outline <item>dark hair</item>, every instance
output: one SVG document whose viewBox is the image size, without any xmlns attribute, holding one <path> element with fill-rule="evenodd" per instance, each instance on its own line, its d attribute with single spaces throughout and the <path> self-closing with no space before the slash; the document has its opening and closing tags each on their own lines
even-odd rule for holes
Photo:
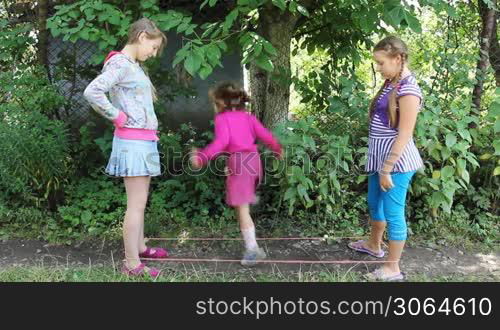
<svg viewBox="0 0 500 330">
<path fill-rule="evenodd" d="M 246 92 L 234 82 L 222 82 L 217 85 L 209 90 L 209 98 L 214 104 L 216 112 L 222 112 L 230 110 L 245 110 L 245 104 L 250 101 L 250 100 Z"/>
</svg>

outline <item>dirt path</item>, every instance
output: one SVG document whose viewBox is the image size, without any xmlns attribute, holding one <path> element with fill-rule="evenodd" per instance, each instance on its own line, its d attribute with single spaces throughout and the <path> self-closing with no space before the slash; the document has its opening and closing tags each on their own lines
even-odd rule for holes
<svg viewBox="0 0 500 330">
<path fill-rule="evenodd" d="M 120 266 L 123 254 L 120 242 L 108 243 L 104 241 L 70 246 L 64 245 L 52 245 L 42 241 L 26 240 L 0 241 L 0 270 L 8 267 L 25 265 L 79 267 L 88 266 Z M 424 276 L 428 279 L 443 276 L 474 276 L 479 281 L 500 281 L 500 251 L 486 253 L 462 251 L 458 249 L 435 245 L 431 247 L 411 246 L 405 249 L 401 266 L 405 272 L 413 277 Z M 257 273 L 269 273 L 278 271 L 282 273 L 334 270 L 366 272 L 375 268 L 376 264 L 365 264 L 361 262 L 376 259 L 352 251 L 346 247 L 347 241 L 340 241 L 329 244 L 317 241 L 272 241 L 261 244 L 267 252 L 270 260 L 359 260 L 360 264 L 344 264 L 340 265 L 324 264 L 261 264 L 250 271 Z M 178 258 L 200 258 L 239 259 L 241 255 L 240 242 L 189 242 L 184 244 L 178 243 L 168 244 L 171 256 Z M 190 263 L 156 262 L 155 266 L 165 269 L 189 269 L 214 272 L 237 273 L 249 271 L 236 263 L 216 263 L 212 262 Z"/>
</svg>

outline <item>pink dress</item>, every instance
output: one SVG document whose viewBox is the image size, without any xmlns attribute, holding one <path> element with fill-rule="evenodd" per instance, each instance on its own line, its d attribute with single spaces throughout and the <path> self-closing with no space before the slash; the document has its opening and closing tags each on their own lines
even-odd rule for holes
<svg viewBox="0 0 500 330">
<path fill-rule="evenodd" d="M 201 150 L 195 155 L 202 165 L 222 154 L 229 153 L 229 157 L 227 161 L 227 165 L 229 172 L 226 178 L 226 203 L 231 206 L 237 206 L 247 204 L 255 203 L 255 190 L 262 176 L 262 166 L 260 156 L 257 149 L 256 140 L 264 142 L 271 150 L 280 155 L 282 151 L 281 145 L 268 129 L 267 130 L 256 117 L 242 110 L 237 110 L 233 111 L 228 111 L 217 114 L 215 118 L 215 138 L 207 147 Z"/>
</svg>

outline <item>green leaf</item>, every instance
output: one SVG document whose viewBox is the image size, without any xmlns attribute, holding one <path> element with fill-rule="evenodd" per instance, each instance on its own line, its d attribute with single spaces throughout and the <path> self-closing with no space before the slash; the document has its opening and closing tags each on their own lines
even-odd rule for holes
<svg viewBox="0 0 500 330">
<path fill-rule="evenodd" d="M 481 160 L 489 160 L 492 156 L 492 154 L 486 153 L 482 155 L 478 158 Z"/>
<path fill-rule="evenodd" d="M 219 41 L 217 44 L 217 45 L 221 50 L 225 52 L 226 50 L 227 52 L 227 44 L 223 41 Z"/>
<path fill-rule="evenodd" d="M 439 186 L 438 186 L 431 182 L 428 182 L 429 186 L 430 186 L 435 190 L 437 191 L 440 190 Z"/>
<path fill-rule="evenodd" d="M 322 170 L 320 169 L 324 168 L 325 164 L 326 164 L 326 160 L 322 158 L 318 159 L 318 160 L 316 165 L 317 169 Z"/>
<path fill-rule="evenodd" d="M 349 172 L 349 167 L 347 162 L 346 161 L 342 161 L 341 165 L 343 169 L 347 172 Z"/>
<path fill-rule="evenodd" d="M 94 8 L 100 11 L 101 10 L 103 9 L 103 5 L 102 2 L 98 1 L 100 2 L 96 2 L 94 5 Z"/>
<path fill-rule="evenodd" d="M 272 0 L 272 2 L 275 6 L 279 8 L 283 11 L 286 9 L 286 4 L 284 0 Z"/>
<path fill-rule="evenodd" d="M 278 55 L 277 51 L 273 45 L 269 42 L 267 40 L 263 40 L 263 42 L 264 50 L 269 54 L 273 56 L 277 56 Z"/>
<path fill-rule="evenodd" d="M 200 9 L 202 9 L 208 4 L 209 0 L 206 0 L 200 5 Z"/>
<path fill-rule="evenodd" d="M 461 174 L 462 179 L 468 184 L 470 183 L 470 176 L 468 171 L 467 170 L 463 170 Z"/>
<path fill-rule="evenodd" d="M 86 16 L 86 19 L 89 21 L 93 20 L 96 16 L 94 13 L 93 9 L 89 8 L 84 11 L 84 12 Z"/>
<path fill-rule="evenodd" d="M 214 30 L 210 36 L 210 37 L 212 40 L 216 38 L 222 33 L 224 28 L 222 24 L 221 26 L 217 27 L 218 28 Z"/>
<path fill-rule="evenodd" d="M 391 24 L 395 26 L 399 25 L 402 19 L 403 19 L 402 10 L 401 6 L 399 5 L 397 5 L 397 6 L 387 13 L 387 15 L 389 19 Z"/>
<path fill-rule="evenodd" d="M 254 42 L 254 33 L 252 32 L 248 33 L 243 33 L 239 39 L 239 44 L 243 47 L 241 48 L 246 48 L 249 44 Z"/>
<path fill-rule="evenodd" d="M 177 53 L 175 57 L 175 58 L 172 64 L 172 67 L 176 67 L 185 57 L 179 56 Z"/>
<path fill-rule="evenodd" d="M 194 48 L 193 52 L 199 57 L 201 63 L 203 63 L 205 58 L 205 51 L 206 47 L 200 47 L 198 48 Z"/>
<path fill-rule="evenodd" d="M 301 5 L 297 5 L 297 8 L 300 13 L 304 16 L 309 17 L 310 15 L 308 11 L 305 7 Z"/>
<path fill-rule="evenodd" d="M 296 194 L 296 189 L 295 191 L 294 187 L 289 187 L 285 193 L 284 198 L 284 200 L 288 200 L 295 196 Z"/>
<path fill-rule="evenodd" d="M 465 156 L 465 157 L 473 166 L 478 167 L 481 165 L 476 161 L 475 156 L 475 155 L 470 153 Z"/>
<path fill-rule="evenodd" d="M 302 169 L 298 166 L 293 166 L 292 169 L 292 174 L 294 178 L 299 179 L 304 178 L 304 173 Z"/>
<path fill-rule="evenodd" d="M 263 47 L 262 43 L 258 43 L 253 49 L 253 54 L 254 52 L 253 56 L 257 57 L 260 56 L 261 53 L 263 49 Z"/>
<path fill-rule="evenodd" d="M 293 198 L 291 200 L 290 198 L 288 214 L 291 216 L 293 214 L 294 208 L 294 207 L 296 200 L 297 199 Z"/>
<path fill-rule="evenodd" d="M 223 29 L 227 32 L 231 27 L 233 25 L 234 21 L 238 16 L 239 12 L 240 11 L 236 8 L 237 9 L 232 10 L 227 16 L 223 25 Z"/>
<path fill-rule="evenodd" d="M 212 32 L 218 25 L 217 23 L 213 23 L 211 24 L 210 24 L 202 26 L 203 30 L 204 28 L 205 30 L 201 36 L 201 38 L 205 38 L 209 36 Z"/>
<path fill-rule="evenodd" d="M 361 175 L 357 177 L 356 183 L 359 184 L 365 181 L 366 181 L 367 177 L 366 175 Z"/>
<path fill-rule="evenodd" d="M 418 33 L 422 33 L 422 30 L 421 25 L 418 19 L 410 13 L 406 11 L 405 15 L 405 19 L 408 24 L 408 25 L 414 32 Z"/>
<path fill-rule="evenodd" d="M 328 196 L 329 192 L 328 189 L 328 185 L 326 180 L 323 180 L 320 185 L 319 187 L 320 189 L 320 193 L 324 196 Z"/>
<path fill-rule="evenodd" d="M 448 188 L 444 190 L 443 193 L 447 202 L 451 204 L 453 201 L 453 196 L 456 190 Z"/>
<path fill-rule="evenodd" d="M 459 130 L 458 132 L 461 137 L 466 140 L 470 142 L 472 142 L 472 139 L 470 134 L 468 130 Z"/>
<path fill-rule="evenodd" d="M 441 161 L 441 156 L 439 150 L 435 149 L 432 149 L 430 153 L 433 158 L 438 161 Z"/>
<path fill-rule="evenodd" d="M 366 32 L 369 32 L 373 30 L 374 26 L 374 22 L 370 20 L 365 17 L 361 17 L 359 20 L 359 24 L 362 30 Z"/>
<path fill-rule="evenodd" d="M 181 33 L 187 30 L 190 26 L 189 24 L 183 23 L 179 25 L 176 30 L 177 33 Z"/>
<path fill-rule="evenodd" d="M 200 68 L 199 74 L 200 78 L 204 80 L 212 73 L 213 69 L 210 65 L 206 64 L 205 63 L 201 69 Z"/>
<path fill-rule="evenodd" d="M 454 175 L 455 169 L 453 167 L 449 166 L 445 166 L 441 171 L 441 173 L 443 180 L 449 179 L 450 178 Z"/>
<path fill-rule="evenodd" d="M 490 107 L 489 112 L 488 114 L 492 116 L 500 116 L 500 98 L 498 95 L 496 99 L 492 102 Z"/>
<path fill-rule="evenodd" d="M 500 155 L 500 139 L 498 139 L 493 142 L 493 145 L 495 149 L 495 155 Z"/>
<path fill-rule="evenodd" d="M 75 19 L 79 17 L 79 12 L 77 10 L 73 10 L 71 11 L 67 14 L 71 17 Z"/>
<path fill-rule="evenodd" d="M 117 13 L 115 14 L 111 16 L 110 15 L 109 21 L 111 24 L 116 25 L 120 25 L 121 21 L 121 18 L 119 14 Z"/>
<path fill-rule="evenodd" d="M 168 31 L 173 28 L 177 26 L 182 23 L 182 18 L 172 18 L 165 23 L 161 25 L 161 28 L 166 31 Z"/>
<path fill-rule="evenodd" d="M 86 210 L 84 211 L 83 211 L 81 215 L 81 219 L 83 224 L 89 224 L 92 218 L 92 213 L 90 211 Z"/>
<path fill-rule="evenodd" d="M 446 135 L 446 146 L 451 147 L 455 145 L 457 141 L 457 139 L 455 135 L 451 133 L 450 133 Z"/>
<path fill-rule="evenodd" d="M 188 55 L 184 63 L 185 68 L 191 76 L 194 76 L 195 74 L 200 68 L 202 60 L 199 56 L 198 54 L 194 53 Z"/>
<path fill-rule="evenodd" d="M 432 206 L 437 207 L 445 202 L 445 198 L 443 194 L 440 192 L 433 192 L 431 199 L 431 205 L 434 205 Z"/>
<path fill-rule="evenodd" d="M 261 68 L 269 72 L 271 72 L 274 70 L 274 66 L 270 59 L 266 56 L 261 56 L 255 59 L 255 64 Z"/>
<path fill-rule="evenodd" d="M 466 160 L 464 159 L 458 159 L 458 165 L 457 163 L 458 169 L 462 171 L 466 169 Z"/>
<path fill-rule="evenodd" d="M 495 176 L 500 175 L 500 166 L 499 166 L 495 168 L 493 172 L 493 176 Z"/>
<path fill-rule="evenodd" d="M 183 33 L 187 36 L 190 35 L 194 33 L 195 25 L 190 25 L 189 28 Z"/>
<path fill-rule="evenodd" d="M 206 56 L 207 56 L 209 63 L 213 66 L 217 66 L 215 65 L 219 64 L 221 56 L 222 55 L 220 49 L 214 44 L 210 44 L 207 48 L 206 52 Z"/>
<path fill-rule="evenodd" d="M 80 37 L 85 40 L 88 40 L 89 38 L 89 31 L 91 30 L 87 29 L 82 29 L 84 30 L 80 31 Z"/>
<path fill-rule="evenodd" d="M 58 37 L 62 32 L 62 30 L 56 28 L 52 28 L 51 30 L 52 34 L 54 37 Z"/>
<path fill-rule="evenodd" d="M 100 14 L 99 13 L 98 20 L 99 22 L 103 22 L 107 20 L 110 15 L 108 15 L 110 14 L 105 12 Z"/>
<path fill-rule="evenodd" d="M 113 45 L 117 45 L 115 44 L 119 41 L 113 36 L 109 36 L 108 39 L 108 43 L 113 46 Z"/>
<path fill-rule="evenodd" d="M 449 16 L 453 18 L 456 17 L 458 17 L 458 15 L 455 8 L 453 6 L 446 4 L 446 11 Z"/>
<path fill-rule="evenodd" d="M 300 183 L 297 187 L 297 191 L 300 197 L 305 198 L 307 195 L 307 191 L 306 187 L 301 184 Z"/>
<path fill-rule="evenodd" d="M 446 147 L 444 147 L 441 151 L 441 153 L 443 160 L 447 160 L 451 155 L 451 151 L 450 148 Z"/>
</svg>

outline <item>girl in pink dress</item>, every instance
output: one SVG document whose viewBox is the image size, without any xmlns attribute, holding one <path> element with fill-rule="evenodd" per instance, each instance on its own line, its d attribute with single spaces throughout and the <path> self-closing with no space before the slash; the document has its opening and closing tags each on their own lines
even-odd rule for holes
<svg viewBox="0 0 500 330">
<path fill-rule="evenodd" d="M 255 190 L 262 177 L 262 165 L 256 143 L 257 139 L 263 142 L 281 159 L 282 149 L 280 144 L 270 131 L 264 127 L 256 117 L 246 111 L 245 105 L 249 100 L 246 92 L 233 83 L 225 82 L 210 90 L 209 97 L 213 103 L 216 114 L 215 119 L 215 136 L 213 142 L 201 150 L 194 149 L 191 159 L 192 166 L 198 169 L 221 154 L 228 154 L 226 180 L 226 203 L 235 208 L 237 218 L 239 222 L 246 250 L 240 264 L 247 266 L 255 265 L 257 261 L 266 258 L 264 250 L 257 245 L 255 234 L 255 227 L 251 217 L 249 205 L 256 202 Z"/>
</svg>

